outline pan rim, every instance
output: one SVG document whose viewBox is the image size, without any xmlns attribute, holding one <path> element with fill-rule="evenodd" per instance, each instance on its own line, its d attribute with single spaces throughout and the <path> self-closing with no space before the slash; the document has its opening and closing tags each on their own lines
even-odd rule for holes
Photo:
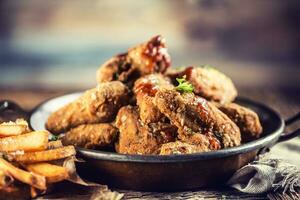
<svg viewBox="0 0 300 200">
<path fill-rule="evenodd" d="M 284 120 L 280 117 L 279 113 L 268 106 L 259 102 L 248 99 L 250 98 L 241 97 L 237 97 L 236 101 L 242 101 L 252 105 L 256 107 L 260 107 L 275 116 L 279 122 L 274 132 L 270 133 L 265 136 L 255 140 L 238 146 L 214 151 L 197 153 L 190 154 L 170 155 L 136 155 L 122 154 L 118 153 L 99 150 L 88 149 L 84 148 L 76 147 L 76 149 L 79 155 L 87 159 L 101 160 L 119 162 L 126 162 L 149 163 L 162 163 L 185 162 L 203 160 L 207 160 L 227 157 L 231 156 L 245 153 L 260 149 L 276 142 L 283 131 L 285 126 Z M 50 101 L 56 98 L 60 98 L 69 95 L 74 95 L 82 93 L 80 92 L 76 92 L 54 97 L 46 100 L 34 108 L 29 114 L 30 123 L 31 125 L 31 116 L 41 108 L 45 104 Z"/>
</svg>

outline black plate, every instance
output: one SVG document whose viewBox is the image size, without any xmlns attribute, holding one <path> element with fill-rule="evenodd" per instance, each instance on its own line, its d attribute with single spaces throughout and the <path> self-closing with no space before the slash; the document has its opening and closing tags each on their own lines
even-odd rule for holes
<svg viewBox="0 0 300 200">
<path fill-rule="evenodd" d="M 273 142 L 274 143 L 282 132 L 284 127 L 284 122 L 281 118 L 279 114 L 272 109 L 266 106 L 248 99 L 242 98 L 237 98 L 236 102 L 239 104 L 249 108 L 253 110 L 258 114 L 264 130 L 261 138 L 243 145 L 237 146 L 239 147 L 228 148 L 216 151 L 201 153 L 181 155 L 157 156 L 129 155 L 125 155 L 116 153 L 97 150 L 93 150 L 81 148 L 77 148 L 83 155 L 100 159 L 116 160 L 121 161 L 144 162 L 166 162 L 164 161 L 174 162 L 186 160 L 203 159 L 215 158 L 233 155 L 241 153 L 248 152 L 255 149 L 263 147 Z M 41 104 L 33 110 L 29 120 L 32 128 L 35 130 L 41 130 L 45 129 L 45 124 L 50 114 L 66 104 L 72 101 L 83 93 L 75 93 L 66 95 L 51 99 Z"/>
<path fill-rule="evenodd" d="M 236 170 L 245 165 L 254 159 L 258 152 L 267 147 L 274 145 L 280 139 L 280 141 L 292 138 L 300 134 L 299 129 L 290 134 L 282 135 L 284 127 L 284 122 L 278 113 L 272 109 L 262 104 L 243 98 L 238 98 L 236 102 L 257 112 L 259 116 L 264 130 L 261 138 L 251 142 L 235 147 L 210 152 L 180 155 L 159 156 L 153 155 L 149 156 L 143 155 L 127 155 L 104 151 L 77 148 L 78 155 L 87 162 L 78 164 L 80 174 L 89 179 L 120 188 L 153 191 L 179 190 L 194 189 L 199 187 L 217 185 L 223 184 Z M 51 99 L 37 106 L 28 116 L 32 128 L 36 130 L 42 130 L 47 119 L 50 114 L 61 107 L 77 98 L 82 93 L 75 93 Z M 19 107 L 11 102 L 8 102 L 6 106 L 14 109 L 20 111 Z M 292 123 L 300 117 L 299 114 L 286 122 Z"/>
</svg>

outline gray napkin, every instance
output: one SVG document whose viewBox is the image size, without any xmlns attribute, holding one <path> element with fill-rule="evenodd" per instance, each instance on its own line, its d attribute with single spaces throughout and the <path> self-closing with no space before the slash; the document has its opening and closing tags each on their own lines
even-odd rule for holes
<svg viewBox="0 0 300 200">
<path fill-rule="evenodd" d="M 255 193 L 276 192 L 280 194 L 287 194 L 292 195 L 293 199 L 295 197 L 300 199 L 299 195 L 300 183 L 300 171 L 298 167 L 287 162 L 281 159 L 275 159 L 268 157 L 269 153 L 259 156 L 257 160 L 243 167 L 236 172 L 230 179 L 227 184 L 232 187 L 242 192 L 249 193 Z"/>
</svg>

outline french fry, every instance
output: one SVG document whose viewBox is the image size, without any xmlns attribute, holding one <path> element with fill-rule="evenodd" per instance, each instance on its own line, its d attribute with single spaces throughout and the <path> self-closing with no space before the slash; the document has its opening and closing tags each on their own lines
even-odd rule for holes
<svg viewBox="0 0 300 200">
<path fill-rule="evenodd" d="M 45 194 L 48 189 L 47 187 L 47 190 L 40 190 L 36 188 L 31 186 L 30 189 L 30 194 L 31 198 L 35 198 L 40 195 Z"/>
<path fill-rule="evenodd" d="M 9 156 L 12 160 L 26 164 L 31 163 L 45 162 L 55 160 L 62 159 L 67 157 L 72 156 L 76 154 L 75 148 L 72 146 L 64 146 L 66 147 L 61 147 L 59 148 L 42 151 L 33 152 L 29 152 L 22 154 L 10 154 Z"/>
<path fill-rule="evenodd" d="M 25 120 L 18 120 L 15 122 L 10 122 L 0 123 L 0 199 L 5 196 L 5 199 L 10 199 L 10 197 L 28 197 L 35 197 L 44 193 L 47 189 L 47 183 L 55 183 L 65 180 L 69 180 L 71 175 L 68 167 L 64 166 L 63 161 L 76 154 L 74 146 L 63 146 L 63 145 L 61 140 L 52 141 L 48 141 L 50 133 L 46 131 L 36 131 L 30 132 L 29 126 Z M 17 165 L 10 163 L 15 161 Z M 47 161 L 52 161 L 52 163 L 47 163 Z M 18 180 L 20 182 L 14 182 L 14 180 Z M 20 164 L 21 168 L 17 168 Z"/>
<path fill-rule="evenodd" d="M 29 132 L 29 128 L 28 124 L 25 120 L 21 119 L 17 119 L 16 122 L 4 122 L 0 124 L 0 137 L 6 137 L 10 136 L 19 135 Z"/>
<path fill-rule="evenodd" d="M 36 164 L 31 164 L 25 165 L 25 167 L 28 171 L 44 176 L 46 179 L 47 183 L 52 183 L 61 181 L 66 179 L 69 177 L 67 169 L 61 166 L 59 166 L 47 163 L 34 163 Z"/>
<path fill-rule="evenodd" d="M 30 173 L 26 171 L 20 169 L 16 167 L 2 158 L 0 158 L 0 170 L 2 170 L 5 174 L 9 174 L 10 175 L 16 179 L 22 182 L 30 185 L 34 187 L 39 189 L 44 190 L 46 189 L 46 181 L 45 177 L 42 176 L 34 173 Z"/>
<path fill-rule="evenodd" d="M 7 152 L 19 151 L 22 150 L 26 152 L 33 151 L 37 151 L 44 150 L 47 148 L 48 144 L 48 137 L 49 133 L 46 131 L 34 131 L 36 132 L 32 132 L 20 135 L 7 137 L 3 138 L 0 139 L 0 151 Z"/>
<path fill-rule="evenodd" d="M 30 187 L 30 196 L 33 198 L 37 197 L 39 193 L 37 189 L 33 187 Z"/>
<path fill-rule="evenodd" d="M 50 141 L 48 144 L 47 150 L 48 149 L 54 149 L 58 148 L 63 147 L 62 141 L 61 140 L 58 140 L 54 141 Z"/>
</svg>

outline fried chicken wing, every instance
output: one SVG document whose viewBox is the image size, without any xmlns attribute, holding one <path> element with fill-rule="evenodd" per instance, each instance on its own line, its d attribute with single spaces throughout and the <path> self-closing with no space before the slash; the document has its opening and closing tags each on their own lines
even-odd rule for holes
<svg viewBox="0 0 300 200">
<path fill-rule="evenodd" d="M 99 83 L 108 82 L 116 80 L 123 82 L 127 82 L 128 79 L 131 74 L 134 74 L 134 70 L 129 63 L 125 62 L 128 54 L 126 53 L 122 53 L 124 54 L 120 54 L 113 57 L 107 61 L 102 65 L 100 67 L 97 72 L 97 80 Z"/>
<path fill-rule="evenodd" d="M 147 124 L 150 123 L 157 122 L 161 122 L 165 121 L 165 116 L 158 109 L 153 103 L 154 97 L 159 88 L 174 88 L 168 79 L 160 74 L 152 74 L 140 78 L 135 82 L 134 87 L 134 92 L 136 96 L 137 104 L 139 108 L 140 117 L 143 123 Z"/>
<path fill-rule="evenodd" d="M 132 85 L 135 80 L 141 76 L 153 73 L 164 73 L 170 65 L 170 57 L 167 51 L 166 46 L 165 39 L 161 36 L 155 36 L 148 41 L 133 48 L 129 49 L 126 53 L 118 55 L 109 60 L 102 65 L 100 67 L 97 72 L 97 79 L 99 83 L 111 81 L 118 80 L 128 85 Z"/>
<path fill-rule="evenodd" d="M 159 35 L 149 40 L 113 57 L 100 66 L 96 74 L 98 86 L 85 92 L 82 96 L 51 114 L 46 123 L 46 128 L 54 134 L 66 133 L 62 140 L 65 145 L 73 144 L 79 147 L 90 148 L 99 148 L 114 147 L 116 152 L 124 154 L 159 155 L 181 154 L 202 152 L 206 152 L 240 145 L 241 141 L 246 142 L 259 137 L 263 131 L 257 114 L 253 111 L 232 102 L 237 97 L 237 91 L 231 79 L 217 70 L 208 66 L 198 67 L 192 66 L 174 70 L 170 69 L 171 60 L 167 50 L 165 39 Z"/>
<path fill-rule="evenodd" d="M 197 136 L 197 144 L 206 145 L 208 140 L 208 145 L 211 150 L 218 149 L 222 146 L 225 147 L 230 147 L 239 145 L 241 140 L 239 128 L 232 122 L 230 118 L 220 111 L 216 106 L 202 98 L 191 93 L 181 94 L 174 90 L 163 89 L 157 92 L 154 101 L 155 104 L 161 112 L 165 114 L 169 119 L 178 129 L 179 136 L 178 137 L 186 142 L 191 141 L 195 144 L 195 137 Z M 198 137 L 199 133 L 201 137 Z"/>
<path fill-rule="evenodd" d="M 46 128 L 51 132 L 55 134 L 61 133 L 82 124 L 98 123 L 109 122 L 113 121 L 115 116 L 119 109 L 121 107 L 129 102 L 129 89 L 125 85 L 118 81 L 109 82 L 100 84 L 95 88 L 91 89 L 87 91 L 80 97 L 76 100 L 70 103 L 51 114 L 46 123 Z"/>
<path fill-rule="evenodd" d="M 169 124 L 161 123 L 152 123 L 148 125 L 144 125 L 139 118 L 139 114 L 136 107 L 130 106 L 125 106 L 120 109 L 116 118 L 116 125 L 119 129 L 120 133 L 118 142 L 116 144 L 116 150 L 118 153 L 129 154 L 159 154 L 160 149 L 161 145 L 168 142 L 175 141 L 176 133 L 176 129 Z"/>
<path fill-rule="evenodd" d="M 207 151 L 207 148 L 201 148 L 201 146 L 190 144 L 180 141 L 174 141 L 176 142 L 171 142 L 163 144 L 161 147 L 160 151 L 160 155 L 164 155 L 181 154 L 187 154 L 201 152 Z"/>
<path fill-rule="evenodd" d="M 173 82 L 176 82 L 176 78 L 185 76 L 187 81 L 193 85 L 194 89 L 194 93 L 205 98 L 205 99 L 217 102 L 223 104 L 231 102 L 235 99 L 237 95 L 237 91 L 231 79 L 222 73 L 215 69 L 210 67 L 188 67 L 183 70 L 175 71 L 170 71 L 167 75 L 172 78 Z"/>
<path fill-rule="evenodd" d="M 72 129 L 68 131 L 62 139 L 62 143 L 65 145 L 71 145 L 92 149 L 106 147 L 112 146 L 117 138 L 118 134 L 118 129 L 110 124 L 108 123 L 101 123 L 97 124 L 84 124 Z"/>
<path fill-rule="evenodd" d="M 239 105 L 235 103 L 228 103 L 230 104 L 221 105 L 217 105 L 219 109 L 223 112 L 231 119 L 237 124 L 240 129 L 241 133 L 242 140 L 243 142 L 247 142 L 252 140 L 258 138 L 262 132 L 262 127 L 258 116 L 255 112 L 248 108 Z"/>
</svg>

